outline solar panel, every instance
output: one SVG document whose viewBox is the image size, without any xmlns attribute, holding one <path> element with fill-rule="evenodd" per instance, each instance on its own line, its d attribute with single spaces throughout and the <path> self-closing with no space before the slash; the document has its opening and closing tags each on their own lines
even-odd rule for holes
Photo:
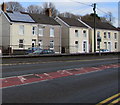
<svg viewBox="0 0 120 105">
<path fill-rule="evenodd" d="M 25 22 L 36 22 L 27 14 L 23 14 L 19 12 L 15 12 L 11 13 L 7 13 L 7 14 L 10 18 L 12 21 Z"/>
</svg>

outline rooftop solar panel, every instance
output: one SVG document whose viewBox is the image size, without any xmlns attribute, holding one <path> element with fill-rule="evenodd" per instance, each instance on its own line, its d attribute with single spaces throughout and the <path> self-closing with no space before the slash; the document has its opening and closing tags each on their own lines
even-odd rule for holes
<svg viewBox="0 0 120 105">
<path fill-rule="evenodd" d="M 27 14 L 23 14 L 19 12 L 14 12 L 12 13 L 7 13 L 7 14 L 12 21 L 25 22 L 36 22 Z"/>
</svg>

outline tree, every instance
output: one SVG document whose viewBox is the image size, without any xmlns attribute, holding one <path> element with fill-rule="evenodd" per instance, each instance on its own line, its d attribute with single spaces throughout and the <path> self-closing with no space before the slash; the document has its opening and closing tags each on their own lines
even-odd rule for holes
<svg viewBox="0 0 120 105">
<path fill-rule="evenodd" d="M 42 8 L 39 6 L 35 5 L 31 5 L 27 7 L 27 12 L 31 13 L 35 13 L 40 14 L 42 12 Z"/>
<path fill-rule="evenodd" d="M 81 16 L 73 14 L 69 12 L 64 12 L 66 13 L 62 13 L 57 16 L 63 17 L 72 18 L 80 18 Z"/>
<path fill-rule="evenodd" d="M 57 16 L 59 13 L 59 12 L 56 8 L 54 4 L 51 2 L 49 3 L 45 2 L 42 7 L 42 12 L 40 13 L 45 14 L 45 12 L 47 8 L 51 8 L 52 16 L 53 17 Z"/>
<path fill-rule="evenodd" d="M 94 17 L 94 14 L 92 13 L 90 14 L 86 14 L 86 15 L 81 17 L 83 21 L 84 20 L 93 21 Z M 99 18 L 98 14 L 96 14 L 96 21 L 101 21 L 100 16 Z"/>
<path fill-rule="evenodd" d="M 20 3 L 16 2 L 8 2 L 6 3 L 7 5 L 7 10 L 11 11 L 15 11 L 20 12 L 20 11 L 24 12 L 25 10 Z"/>
</svg>

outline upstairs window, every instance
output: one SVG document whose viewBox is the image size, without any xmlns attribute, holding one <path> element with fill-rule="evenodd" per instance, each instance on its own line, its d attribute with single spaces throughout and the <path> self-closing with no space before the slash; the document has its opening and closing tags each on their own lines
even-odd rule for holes
<svg viewBox="0 0 120 105">
<path fill-rule="evenodd" d="M 54 28 L 50 28 L 50 37 L 54 37 Z"/>
<path fill-rule="evenodd" d="M 19 28 L 19 33 L 20 35 L 24 35 L 24 25 L 20 25 Z"/>
<path fill-rule="evenodd" d="M 117 33 L 114 33 L 114 39 L 117 39 Z"/>
<path fill-rule="evenodd" d="M 105 31 L 104 34 L 104 38 L 107 38 L 106 33 Z"/>
<path fill-rule="evenodd" d="M 97 34 L 97 38 L 100 38 L 100 32 L 98 30 Z"/>
<path fill-rule="evenodd" d="M 39 36 L 43 36 L 43 28 L 39 28 Z"/>
<path fill-rule="evenodd" d="M 110 40 L 111 36 L 111 33 L 109 31 L 108 33 L 108 37 Z"/>
<path fill-rule="evenodd" d="M 75 36 L 78 37 L 79 33 L 78 34 L 78 30 L 75 30 Z"/>
<path fill-rule="evenodd" d="M 86 37 L 87 37 L 87 33 L 86 30 L 83 30 L 83 36 Z"/>
<path fill-rule="evenodd" d="M 37 28 L 38 27 L 34 26 L 32 28 L 32 33 L 33 35 L 37 35 Z"/>
</svg>

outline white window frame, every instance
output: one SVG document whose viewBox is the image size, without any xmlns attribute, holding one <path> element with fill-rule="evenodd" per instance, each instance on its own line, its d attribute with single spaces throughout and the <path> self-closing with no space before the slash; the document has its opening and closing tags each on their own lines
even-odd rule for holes
<svg viewBox="0 0 120 105">
<path fill-rule="evenodd" d="M 51 28 L 50 29 L 50 37 L 54 37 L 55 31 L 53 27 Z"/>
<path fill-rule="evenodd" d="M 75 30 L 75 36 L 78 37 L 79 35 L 79 30 Z M 76 31 L 77 31 L 77 32 L 76 33 Z"/>
<path fill-rule="evenodd" d="M 111 39 L 111 32 L 108 32 L 108 39 Z"/>
<path fill-rule="evenodd" d="M 87 31 L 85 30 L 83 30 L 83 37 L 87 37 Z M 85 33 L 84 34 L 84 32 L 85 32 Z"/>
<path fill-rule="evenodd" d="M 119 43 L 115 42 L 115 44 L 114 48 L 117 49 L 117 44 Z"/>
<path fill-rule="evenodd" d="M 19 35 L 24 35 L 24 25 L 19 25 Z"/>
<path fill-rule="evenodd" d="M 19 45 L 19 49 L 23 49 L 24 47 L 24 43 L 24 39 L 19 39 Z M 22 42 L 21 44 L 20 40 L 22 40 Z M 23 47 L 20 47 L 22 45 Z"/>
<path fill-rule="evenodd" d="M 107 33 L 105 31 L 104 33 L 104 39 L 108 38 L 107 37 Z"/>
<path fill-rule="evenodd" d="M 32 35 L 37 35 L 37 26 L 32 26 Z"/>
<path fill-rule="evenodd" d="M 43 36 L 44 30 L 43 28 L 39 28 L 39 36 Z"/>
<path fill-rule="evenodd" d="M 79 46 L 79 42 L 80 41 L 75 41 L 75 46 L 77 49 Z M 76 43 L 77 42 L 77 45 Z"/>
<path fill-rule="evenodd" d="M 114 38 L 116 41 L 117 37 L 117 33 L 114 33 Z"/>
</svg>

